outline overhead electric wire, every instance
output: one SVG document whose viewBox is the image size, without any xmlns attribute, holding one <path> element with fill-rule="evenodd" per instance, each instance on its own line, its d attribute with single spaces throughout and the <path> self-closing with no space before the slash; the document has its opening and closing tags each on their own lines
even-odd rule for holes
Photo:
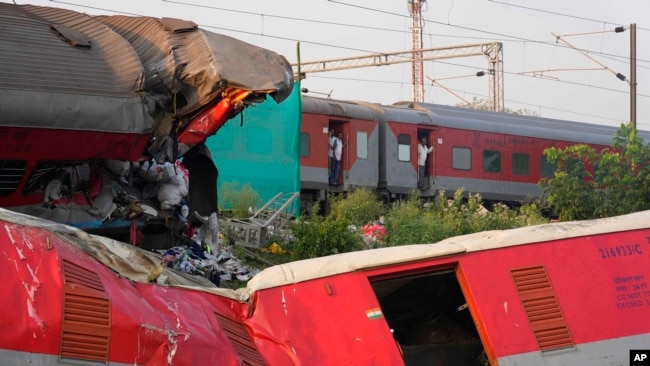
<svg viewBox="0 0 650 366">
<path fill-rule="evenodd" d="M 105 8 L 91 6 L 87 5 L 83 5 L 69 2 L 57 0 L 50 0 L 51 2 L 69 5 L 79 7 L 92 9 L 111 12 L 121 14 L 136 16 L 146 16 L 144 15 L 135 13 L 131 13 L 122 11 L 118 11 Z"/>
<path fill-rule="evenodd" d="M 616 122 L 620 122 L 621 120 L 617 118 L 605 117 L 586 113 L 578 112 L 557 108 L 517 101 L 509 99 L 506 99 L 507 102 L 519 104 L 539 108 L 578 115 L 612 121 Z M 333 77 L 327 76 L 312 76 L 312 78 L 329 79 L 348 81 L 367 82 L 372 83 L 391 84 L 404 85 L 408 86 L 411 82 L 378 80 L 354 78 Z M 487 95 L 464 91 L 459 89 L 449 88 L 451 90 L 456 92 L 480 97 L 484 99 L 488 99 Z"/>
<path fill-rule="evenodd" d="M 301 18 L 282 16 L 229 9 L 199 4 L 194 4 L 185 2 L 169 0 L 161 0 L 161 1 L 175 4 L 199 7 L 209 9 L 226 11 L 244 14 L 255 15 L 314 23 L 361 28 L 366 29 L 405 33 L 409 32 L 385 28 L 360 26 L 360 25 L 320 21 L 312 19 Z M 201 25 L 203 27 L 245 34 L 310 44 L 327 47 L 357 51 L 369 53 L 377 53 L 377 52 L 355 48 L 301 40 L 293 38 L 277 36 L 266 34 L 208 25 Z M 143 16 L 145 15 L 80 4 L 57 0 L 49 0 L 53 2 L 104 11 L 132 15 Z M 570 47 L 542 41 L 533 40 L 507 35 L 501 35 L 509 39 L 501 41 L 512 41 L 512 37 L 519 41 L 536 43 L 570 49 Z M 616 55 L 582 49 L 580 50 L 604 57 L 614 61 L 625 62 L 625 56 Z M 388 14 L 401 17 L 408 17 L 403 15 L 372 8 L 364 7 L 333 0 L 327 0 L 330 2 Z M 426 20 L 426 21 L 444 25 L 453 26 L 488 34 L 498 34 L 500 34 L 441 22 Z M 466 36 L 454 36 L 459 38 L 476 39 L 486 39 L 495 40 L 492 38 L 482 38 Z M 427 33 L 424 35 L 451 37 L 446 35 Z M 637 62 L 650 62 L 646 60 L 637 59 Z M 637 67 L 646 68 L 650 68 L 642 66 L 637 64 Z"/>
<path fill-rule="evenodd" d="M 535 8 L 509 3 L 493 0 L 488 0 L 488 1 L 512 7 L 515 7 L 533 11 L 545 13 L 559 16 L 566 17 L 599 23 L 604 24 L 608 24 L 622 26 L 626 26 L 626 24 L 595 19 L 589 18 L 573 15 L 551 11 Z M 637 27 L 637 31 L 638 30 L 650 31 L 650 29 L 646 28 Z"/>
<path fill-rule="evenodd" d="M 364 29 L 410 34 L 410 31 L 406 31 L 386 28 L 362 26 L 363 25 L 323 21 L 314 19 L 300 18 L 238 10 L 229 9 L 220 7 L 170 0 L 160 0 L 163 2 L 223 11 L 274 18 L 329 25 L 350 27 Z M 571 49 L 570 47 L 550 42 L 535 40 L 493 32 L 441 22 L 430 20 L 423 21 L 446 26 L 455 27 L 476 32 L 497 35 L 506 38 L 500 39 L 471 36 L 453 36 L 444 34 L 428 33 L 424 33 L 425 36 L 435 36 L 453 38 L 480 39 L 496 41 L 511 42 L 516 41 L 523 42 L 536 43 L 544 45 Z M 210 28 L 231 31 L 233 32 L 285 40 L 298 41 L 306 43 L 351 50 L 357 50 L 370 53 L 375 53 L 377 52 L 320 43 L 309 42 L 286 37 L 273 36 L 271 35 L 214 26 L 202 25 Z M 68 5 L 100 10 L 131 15 L 146 16 L 139 14 L 131 13 L 86 5 L 57 0 L 51 0 L 49 1 Z M 409 16 L 361 6 L 333 0 L 327 0 L 330 2 L 396 16 L 401 17 L 408 18 Z M 624 56 L 583 49 L 579 49 L 585 52 L 602 56 L 608 56 L 625 60 L 628 56 Z M 650 60 L 637 59 L 637 62 L 650 62 Z"/>
<path fill-rule="evenodd" d="M 551 42 L 528 39 L 527 38 L 500 33 L 483 30 L 454 24 L 431 20 L 424 19 L 425 22 L 457 28 L 471 31 L 481 33 L 489 34 L 507 38 L 508 41 L 517 40 L 523 42 L 537 43 L 550 46 L 558 46 L 557 44 Z M 386 11 L 378 9 L 366 7 L 334 0 L 326 0 L 329 2 L 375 12 L 401 17 L 410 18 L 410 16 Z M 613 56 L 613 57 L 626 58 L 625 56 L 610 54 L 583 49 L 581 49 L 582 51 L 595 54 Z M 638 62 L 650 62 L 650 60 L 645 60 L 637 59 Z M 570 47 L 564 46 L 559 46 L 565 48 L 570 49 Z M 471 36 L 466 38 L 472 38 Z"/>
<path fill-rule="evenodd" d="M 377 52 L 316 42 L 300 40 L 294 38 L 275 36 L 271 35 L 207 25 L 201 25 L 202 27 L 252 35 L 304 43 L 327 47 L 350 50 L 369 53 L 377 53 Z M 161 1 L 218 10 L 222 10 L 240 13 L 281 18 L 292 20 L 298 20 L 311 22 L 314 20 L 289 17 L 285 17 L 235 10 L 219 8 L 204 5 L 187 3 L 170 0 L 161 0 Z M 559 46 L 547 42 L 531 40 L 523 38 L 492 32 L 428 20 L 425 21 L 443 25 L 450 26 L 482 33 L 494 34 L 509 38 L 513 38 L 520 41 L 536 43 L 548 45 Z M 144 16 L 144 15 L 85 5 L 58 0 L 50 0 L 50 1 L 67 5 L 129 15 Z M 625 93 L 624 91 L 587 84 L 558 80 L 553 81 L 585 87 L 621 93 Z M 331 2 L 397 16 L 402 17 L 407 17 L 400 14 L 345 3 L 333 0 L 327 0 Z M 439 61 L 434 61 L 436 62 L 455 66 L 468 67 L 470 66 Z M 519 76 L 535 77 L 530 75 L 525 75 L 504 71 L 504 73 Z M 356 26 L 342 23 L 331 23 L 332 25 L 343 26 Z M 370 29 L 388 31 L 395 31 L 387 29 L 368 27 Z M 601 55 L 609 55 L 607 54 L 584 50 L 588 52 Z M 649 97 L 649 95 L 637 94 L 637 96 L 645 97 Z M 613 55 L 608 56 L 623 58 L 623 56 Z M 644 60 L 636 60 L 638 61 L 649 62 Z M 329 24 L 329 22 L 321 22 L 325 24 Z M 572 113 L 580 114 L 577 111 Z"/>
<path fill-rule="evenodd" d="M 164 2 L 204 8 L 251 15 L 257 15 L 265 17 L 299 21 L 311 23 L 340 26 L 363 29 L 374 30 L 407 34 L 411 34 L 411 31 L 378 27 L 373 27 L 356 24 L 334 22 L 315 19 L 301 18 L 269 14 L 251 12 L 247 11 L 229 9 L 207 5 L 189 3 L 180 1 L 170 0 L 160 0 Z M 500 41 L 500 39 L 489 38 L 485 37 L 464 36 L 430 33 L 424 33 L 425 36 L 434 36 L 454 38 L 481 39 L 495 41 Z M 506 41 L 504 38 L 502 41 Z"/>
</svg>

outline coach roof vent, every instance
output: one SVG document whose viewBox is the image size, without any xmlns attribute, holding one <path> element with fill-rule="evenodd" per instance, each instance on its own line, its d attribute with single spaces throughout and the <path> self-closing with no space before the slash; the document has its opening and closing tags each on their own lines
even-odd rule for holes
<svg viewBox="0 0 650 366">
<path fill-rule="evenodd" d="M 53 31 L 61 38 L 66 42 L 71 44 L 73 46 L 88 48 L 91 46 L 91 42 L 89 38 L 83 33 L 66 26 L 58 24 L 51 24 L 50 26 Z"/>
<path fill-rule="evenodd" d="M 162 17 L 161 22 L 165 29 L 166 30 L 172 33 L 176 33 L 191 32 L 198 30 L 198 25 L 192 21 L 188 21 L 174 18 L 170 18 Z"/>
</svg>

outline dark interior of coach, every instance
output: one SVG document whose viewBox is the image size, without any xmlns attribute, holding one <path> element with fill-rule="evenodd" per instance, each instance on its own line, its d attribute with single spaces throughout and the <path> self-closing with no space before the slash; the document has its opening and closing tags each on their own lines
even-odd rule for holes
<svg viewBox="0 0 650 366">
<path fill-rule="evenodd" d="M 416 274 L 378 280 L 371 280 L 371 284 L 380 304 L 383 313 L 397 343 L 402 350 L 404 362 L 408 366 L 452 365 L 457 366 L 485 366 L 489 365 L 485 352 L 453 268 L 449 270 Z"/>
</svg>

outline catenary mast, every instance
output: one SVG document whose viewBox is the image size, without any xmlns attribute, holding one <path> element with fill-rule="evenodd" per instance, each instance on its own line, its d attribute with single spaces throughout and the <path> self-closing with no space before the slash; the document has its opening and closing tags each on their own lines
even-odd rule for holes
<svg viewBox="0 0 650 366">
<path fill-rule="evenodd" d="M 422 34 L 422 29 L 423 23 L 421 15 L 422 9 L 422 4 L 427 2 L 425 0 L 407 0 L 411 19 L 412 63 L 412 84 L 413 102 L 424 102 L 424 77 L 422 51 L 423 47 Z"/>
</svg>

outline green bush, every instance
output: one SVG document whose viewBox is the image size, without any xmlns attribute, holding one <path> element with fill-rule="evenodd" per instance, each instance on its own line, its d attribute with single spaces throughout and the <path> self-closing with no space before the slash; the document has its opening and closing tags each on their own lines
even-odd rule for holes
<svg viewBox="0 0 650 366">
<path fill-rule="evenodd" d="M 351 191 L 346 197 L 330 195 L 328 199 L 330 203 L 330 215 L 337 219 L 349 224 L 359 227 L 368 223 L 379 219 L 384 214 L 386 210 L 384 206 L 380 201 L 374 192 L 366 188 L 359 188 Z"/>
<path fill-rule="evenodd" d="M 219 192 L 220 197 L 219 202 L 219 210 L 231 211 L 232 218 L 245 218 L 251 216 L 249 212 L 249 208 L 255 209 L 260 203 L 260 198 L 258 193 L 247 183 L 243 186 L 238 182 L 225 182 L 221 184 Z"/>
<path fill-rule="evenodd" d="M 386 241 L 388 245 L 400 245 L 424 243 L 435 243 L 450 237 L 488 230 L 500 230 L 546 222 L 535 204 L 523 205 L 519 210 L 511 209 L 502 204 L 493 205 L 492 210 L 487 210 L 484 206 L 480 195 L 465 195 L 462 188 L 456 191 L 451 199 L 447 198 L 444 191 L 439 192 L 433 202 L 427 203 L 422 202 L 417 192 L 412 193 L 407 201 L 395 202 L 386 216 L 386 224 L 387 232 Z"/>
<path fill-rule="evenodd" d="M 417 195 L 411 194 L 406 201 L 398 201 L 393 204 L 390 211 L 385 216 L 387 233 L 385 240 L 388 245 L 399 245 L 431 242 L 434 240 L 432 235 L 431 228 L 432 221 L 428 219 L 426 212 L 422 209 L 421 202 Z"/>
<path fill-rule="evenodd" d="M 293 260 L 318 257 L 339 253 L 362 250 L 364 246 L 358 228 L 369 222 L 375 221 L 379 216 L 385 215 L 386 235 L 383 242 L 373 243 L 371 247 L 431 243 L 435 243 L 450 237 L 488 230 L 499 230 L 548 222 L 541 214 L 538 203 L 523 204 L 518 210 L 499 204 L 486 209 L 480 195 L 467 194 L 462 188 L 456 191 L 451 199 L 447 198 L 444 191 L 440 192 L 432 202 L 423 202 L 416 191 L 412 192 L 406 200 L 394 202 L 389 208 L 385 207 L 372 191 L 360 189 L 351 193 L 346 197 L 330 197 L 330 214 L 325 217 L 318 215 L 319 205 L 315 203 L 292 227 L 293 240 L 290 244 Z"/>
<path fill-rule="evenodd" d="M 339 253 L 355 251 L 362 249 L 362 241 L 358 231 L 350 229 L 348 223 L 342 219 L 338 219 L 332 215 L 325 217 L 318 215 L 318 204 L 314 204 L 306 215 L 303 215 L 295 224 L 292 231 L 293 235 L 293 242 L 291 243 L 292 257 L 295 260 L 325 256 Z"/>
</svg>

